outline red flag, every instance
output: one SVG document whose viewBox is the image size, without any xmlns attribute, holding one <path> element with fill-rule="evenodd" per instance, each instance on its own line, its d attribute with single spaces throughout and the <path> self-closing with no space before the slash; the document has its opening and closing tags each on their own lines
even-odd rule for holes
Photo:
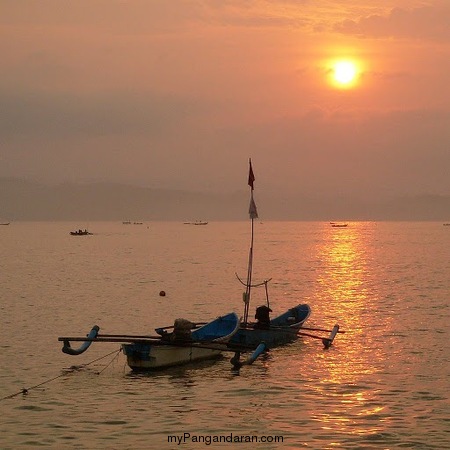
<svg viewBox="0 0 450 450">
<path fill-rule="evenodd" d="M 251 190 L 254 190 L 254 186 L 253 184 L 255 180 L 254 174 L 253 173 L 251 159 L 249 159 L 249 169 L 248 184 L 251 188 Z"/>
</svg>

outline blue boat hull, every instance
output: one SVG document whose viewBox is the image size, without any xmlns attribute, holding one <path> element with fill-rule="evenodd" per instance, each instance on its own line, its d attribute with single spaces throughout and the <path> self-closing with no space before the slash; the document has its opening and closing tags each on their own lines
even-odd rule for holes
<svg viewBox="0 0 450 450">
<path fill-rule="evenodd" d="M 290 309 L 281 315 L 271 320 L 269 328 L 258 328 L 251 324 L 249 326 L 240 328 L 230 341 L 230 344 L 240 345 L 244 347 L 256 348 L 263 341 L 268 348 L 272 348 L 284 345 L 294 341 L 298 338 L 297 333 L 298 331 L 311 314 L 311 310 L 308 304 L 302 304 Z"/>
<path fill-rule="evenodd" d="M 160 369 L 168 367 L 187 364 L 193 362 L 221 357 L 222 351 L 220 348 L 208 347 L 208 344 L 220 344 L 228 341 L 232 335 L 238 331 L 239 327 L 239 318 L 234 312 L 217 318 L 209 323 L 191 332 L 191 341 L 177 343 L 163 340 L 154 344 L 137 342 L 135 343 L 122 345 L 123 351 L 127 358 L 127 362 L 130 368 L 134 370 L 149 370 Z"/>
<path fill-rule="evenodd" d="M 207 341 L 214 342 L 219 342 L 228 340 L 230 336 L 236 332 L 239 326 L 239 317 L 233 312 L 219 317 L 212 321 L 192 331 L 191 335 L 194 342 L 203 342 Z"/>
</svg>

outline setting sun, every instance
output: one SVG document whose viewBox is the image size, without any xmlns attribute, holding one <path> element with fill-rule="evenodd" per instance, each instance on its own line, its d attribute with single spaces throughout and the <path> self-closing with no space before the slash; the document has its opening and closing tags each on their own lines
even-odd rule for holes
<svg viewBox="0 0 450 450">
<path fill-rule="evenodd" d="M 357 63 L 349 60 L 338 60 L 333 63 L 330 72 L 331 76 L 331 80 L 334 86 L 341 88 L 350 88 L 354 86 L 358 80 L 359 70 Z"/>
<path fill-rule="evenodd" d="M 345 61 L 340 61 L 335 64 L 334 69 L 334 77 L 336 81 L 343 84 L 347 84 L 354 80 L 356 73 L 356 69 L 355 65 L 351 62 Z"/>
</svg>

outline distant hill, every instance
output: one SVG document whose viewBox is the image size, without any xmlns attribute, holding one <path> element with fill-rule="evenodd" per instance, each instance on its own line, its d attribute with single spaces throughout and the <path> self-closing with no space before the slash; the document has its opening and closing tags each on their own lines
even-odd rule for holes
<svg viewBox="0 0 450 450">
<path fill-rule="evenodd" d="M 0 220 L 39 221 L 77 220 L 89 221 L 102 220 L 121 221 L 125 219 L 151 221 L 167 220 L 181 221 L 204 220 L 214 221 L 229 220 L 246 220 L 248 216 L 248 191 L 244 190 L 227 194 L 221 194 L 155 189 L 110 183 L 75 184 L 67 183 L 53 186 L 12 178 L 0 178 Z M 261 220 L 406 220 L 417 220 L 450 221 L 450 196 L 422 195 L 375 201 L 346 197 L 312 198 L 293 196 L 285 196 L 264 192 L 254 192 Z"/>
<path fill-rule="evenodd" d="M 224 196 L 171 190 L 161 190 L 109 183 L 77 184 L 67 183 L 55 186 L 51 186 L 23 180 L 0 178 L 0 217 L 10 220 L 48 221 L 57 220 L 145 220 L 211 220 L 238 220 L 245 217 L 246 199 L 245 193 Z"/>
</svg>

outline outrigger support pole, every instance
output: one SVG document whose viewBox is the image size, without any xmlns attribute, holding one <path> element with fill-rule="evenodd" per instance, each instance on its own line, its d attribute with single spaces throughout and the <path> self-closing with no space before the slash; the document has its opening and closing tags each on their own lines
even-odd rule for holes
<svg viewBox="0 0 450 450">
<path fill-rule="evenodd" d="M 63 338 L 59 340 L 63 340 L 63 346 L 62 351 L 67 354 L 72 355 L 79 355 L 85 352 L 89 347 L 94 339 L 96 339 L 100 328 L 95 324 L 89 333 L 86 338 L 82 345 L 77 349 L 72 348 L 70 343 L 70 339 Z"/>
<path fill-rule="evenodd" d="M 251 365 L 262 353 L 266 352 L 267 348 L 267 345 L 263 342 L 261 342 L 257 347 L 252 354 L 247 357 L 247 359 L 241 362 L 240 359 L 240 351 L 236 351 L 234 356 L 232 357 L 230 361 L 233 366 L 234 371 L 235 370 L 239 370 L 243 365 Z"/>
</svg>

